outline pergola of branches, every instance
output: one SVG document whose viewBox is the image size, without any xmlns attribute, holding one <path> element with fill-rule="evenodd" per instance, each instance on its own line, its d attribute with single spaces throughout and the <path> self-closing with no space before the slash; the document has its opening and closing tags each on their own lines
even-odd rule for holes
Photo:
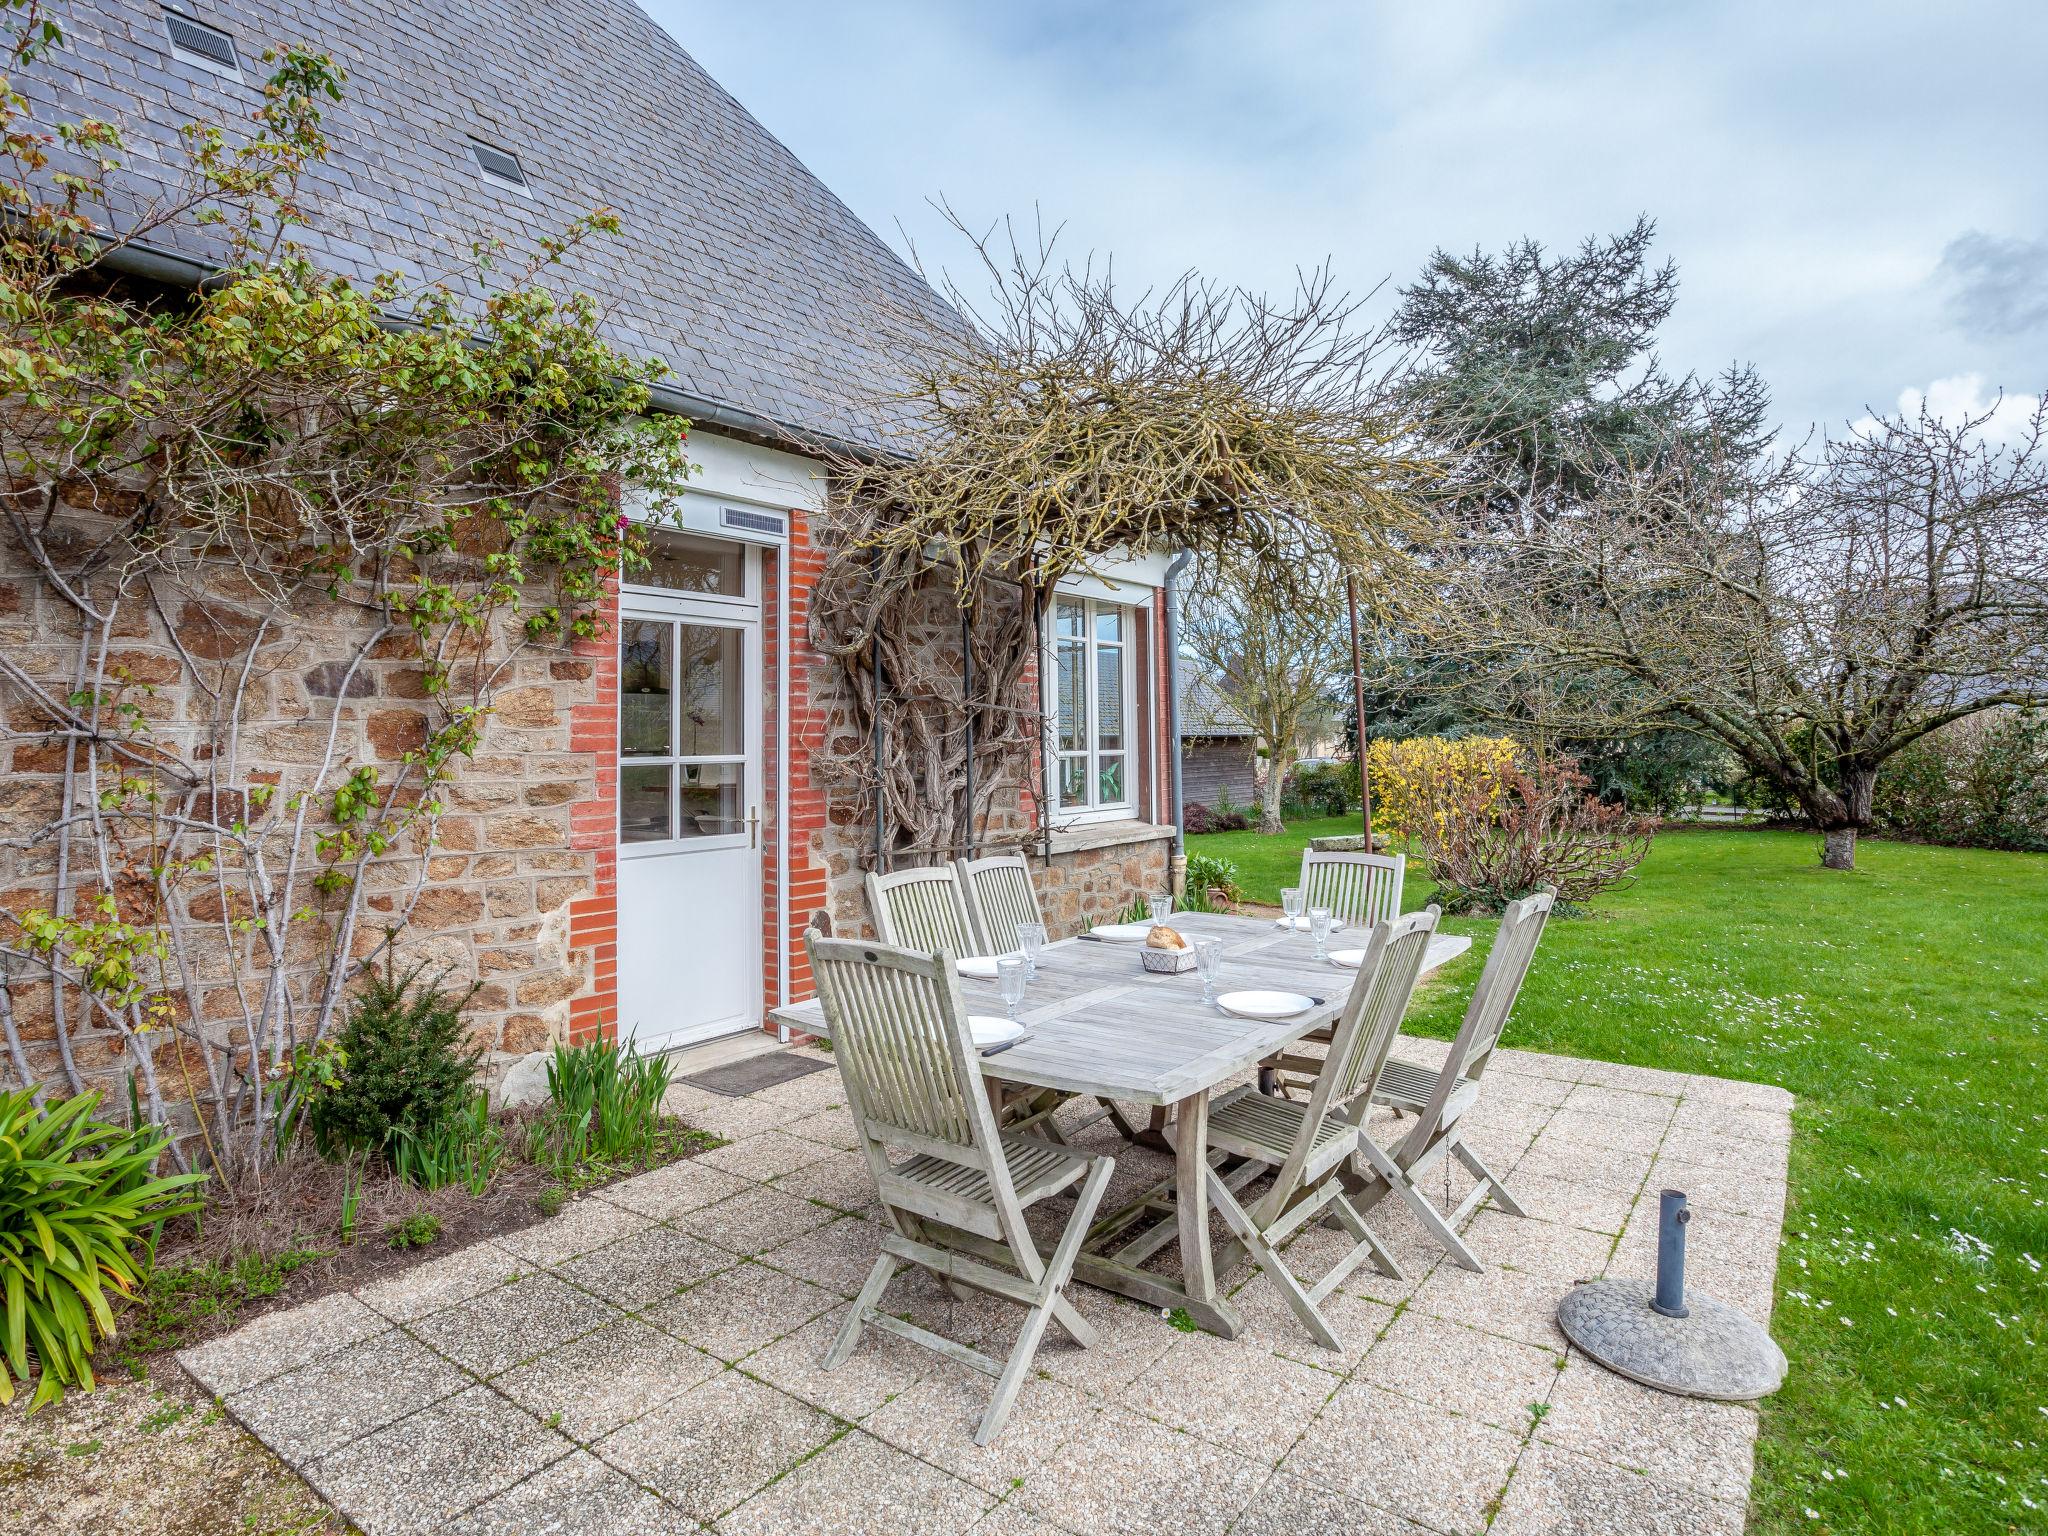
<svg viewBox="0 0 2048 1536">
<path fill-rule="evenodd" d="M 971 247 L 978 291 L 941 279 L 949 309 L 877 305 L 875 324 L 897 382 L 872 402 L 881 451 L 834 450 L 828 560 L 811 605 L 812 644 L 839 662 L 851 702 L 850 729 L 837 732 L 822 764 L 829 782 L 862 791 L 880 810 L 876 858 L 938 857 L 1006 835 L 981 831 L 1004 792 L 1038 783 L 1043 707 L 1025 686 L 1047 605 L 1062 578 L 1138 554 L 1172 550 L 1228 558 L 1283 595 L 1315 567 L 1378 568 L 1398 559 L 1414 528 L 1414 490 L 1426 469 L 1406 445 L 1382 333 L 1359 322 L 1358 304 L 1323 271 L 1306 274 L 1284 303 L 1188 276 L 1126 299 L 1108 268 L 1060 262 L 1051 237 L 1022 245 L 1007 226 L 975 236 L 953 220 Z M 957 642 L 936 644 L 935 611 L 961 627 Z"/>
</svg>

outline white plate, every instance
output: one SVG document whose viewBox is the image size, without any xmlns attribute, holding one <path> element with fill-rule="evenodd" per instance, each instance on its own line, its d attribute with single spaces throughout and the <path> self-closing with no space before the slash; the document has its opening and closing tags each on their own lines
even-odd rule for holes
<svg viewBox="0 0 2048 1536">
<path fill-rule="evenodd" d="M 964 978 L 992 981 L 998 979 L 998 962 L 1002 959 L 1022 959 L 1022 952 L 1013 952 L 1009 955 L 968 957 L 956 961 L 958 973 Z"/>
<path fill-rule="evenodd" d="M 1291 926 L 1296 932 L 1307 933 L 1312 931 L 1310 921 L 1307 917 L 1303 917 L 1291 920 Z M 1343 920 L 1333 916 L 1329 930 L 1333 932 L 1347 926 Z M 1283 916 L 1275 920 L 1275 927 L 1286 928 L 1290 926 L 1290 920 Z"/>
<path fill-rule="evenodd" d="M 983 1050 L 1018 1039 L 1025 1032 L 1022 1025 L 997 1016 L 970 1015 L 968 1021 L 973 1044 L 977 1050 Z"/>
<path fill-rule="evenodd" d="M 1218 1007 L 1238 1017 L 1265 1020 L 1278 1020 L 1293 1017 L 1318 1005 L 1311 996 L 1282 991 L 1262 990 L 1248 990 L 1222 994 L 1217 1000 Z"/>
<path fill-rule="evenodd" d="M 1147 938 L 1153 926 L 1149 921 L 1134 923 L 1099 925 L 1088 930 L 1096 939 L 1118 943 L 1141 943 Z"/>
<path fill-rule="evenodd" d="M 1329 951 L 1327 957 L 1330 962 L 1336 965 L 1353 969 L 1360 968 L 1367 951 L 1361 948 Z"/>
</svg>

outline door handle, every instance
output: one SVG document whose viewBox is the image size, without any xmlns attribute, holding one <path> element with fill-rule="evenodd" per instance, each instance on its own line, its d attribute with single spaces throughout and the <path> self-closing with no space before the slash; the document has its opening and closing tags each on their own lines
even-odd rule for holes
<svg viewBox="0 0 2048 1536">
<path fill-rule="evenodd" d="M 758 832 L 761 820 L 758 805 L 750 807 L 748 820 L 750 843 L 750 849 L 758 849 Z"/>
</svg>

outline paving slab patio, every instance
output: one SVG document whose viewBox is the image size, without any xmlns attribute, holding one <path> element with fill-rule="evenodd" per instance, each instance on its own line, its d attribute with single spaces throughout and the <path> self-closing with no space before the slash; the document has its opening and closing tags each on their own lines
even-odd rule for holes
<svg viewBox="0 0 2048 1536">
<path fill-rule="evenodd" d="M 1465 1230 L 1489 1268 L 1473 1275 L 1446 1261 L 1394 1201 L 1373 1214 L 1405 1277 L 1358 1271 L 1326 1305 L 1346 1347 L 1325 1351 L 1300 1330 L 1261 1274 L 1232 1279 L 1245 1330 L 1235 1342 L 1178 1332 L 1153 1310 L 1082 1288 L 1073 1299 L 1101 1336 L 1090 1351 L 1050 1335 L 1005 1433 L 989 1448 L 971 1441 L 988 1381 L 952 1362 L 877 1332 L 835 1373 L 817 1365 L 877 1249 L 876 1212 L 835 1071 L 818 1072 L 737 1100 L 678 1086 L 670 1107 L 731 1139 L 724 1149 L 586 1195 L 546 1224 L 257 1322 L 179 1357 L 190 1374 L 368 1536 L 436 1530 L 479 1536 L 528 1531 L 786 1533 L 896 1531 L 985 1536 L 1322 1536 L 1740 1533 L 1757 1422 L 1750 1408 L 1665 1397 L 1614 1376 L 1574 1352 L 1554 1325 L 1555 1304 L 1581 1280 L 1648 1271 L 1660 1185 L 1692 1194 L 1693 1283 L 1768 1320 L 1784 1200 L 1790 1097 L 1774 1088 L 1507 1050 L 1496 1056 L 1471 1136 L 1530 1204 L 1528 1219 L 1482 1210 Z M 986 1298 L 957 1299 L 913 1274 L 892 1285 L 888 1307 L 957 1338 L 1006 1344 L 1020 1314 Z M 1115 1158 L 1127 1187 L 1164 1175 L 1169 1165 L 1095 1125 L 1078 1140 Z"/>
</svg>

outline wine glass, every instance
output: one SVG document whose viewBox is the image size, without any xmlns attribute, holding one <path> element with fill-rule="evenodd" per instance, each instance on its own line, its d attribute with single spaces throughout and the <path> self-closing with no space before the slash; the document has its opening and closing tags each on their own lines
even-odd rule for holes
<svg viewBox="0 0 2048 1536">
<path fill-rule="evenodd" d="M 1217 997 L 1217 984 L 1222 948 L 1221 941 L 1215 938 L 1199 938 L 1194 941 L 1194 950 L 1198 969 L 1204 983 L 1203 1000 L 1204 1004 L 1214 1004 Z"/>
<path fill-rule="evenodd" d="M 1147 898 L 1151 921 L 1156 926 L 1162 924 L 1171 915 L 1173 908 L 1173 900 L 1170 893 L 1154 893 Z"/>
<path fill-rule="evenodd" d="M 1327 943 L 1332 927 L 1333 912 L 1329 907 L 1319 906 L 1311 909 L 1308 915 L 1314 948 L 1314 958 L 1319 961 L 1327 959 Z"/>
<path fill-rule="evenodd" d="M 1298 928 L 1305 907 L 1305 893 L 1301 887 L 1287 887 L 1281 891 L 1282 905 L 1285 916 L 1285 925 L 1291 928 Z"/>
<path fill-rule="evenodd" d="M 1035 979 L 1038 971 L 1038 956 L 1047 941 L 1047 928 L 1043 923 L 1031 922 L 1021 922 L 1016 925 L 1018 947 L 1024 957 L 1027 980 Z"/>
<path fill-rule="evenodd" d="M 1020 955 L 1000 958 L 997 963 L 997 978 L 1009 1022 L 1016 1022 L 1017 1009 L 1025 994 L 1027 978 L 1026 961 Z"/>
</svg>

